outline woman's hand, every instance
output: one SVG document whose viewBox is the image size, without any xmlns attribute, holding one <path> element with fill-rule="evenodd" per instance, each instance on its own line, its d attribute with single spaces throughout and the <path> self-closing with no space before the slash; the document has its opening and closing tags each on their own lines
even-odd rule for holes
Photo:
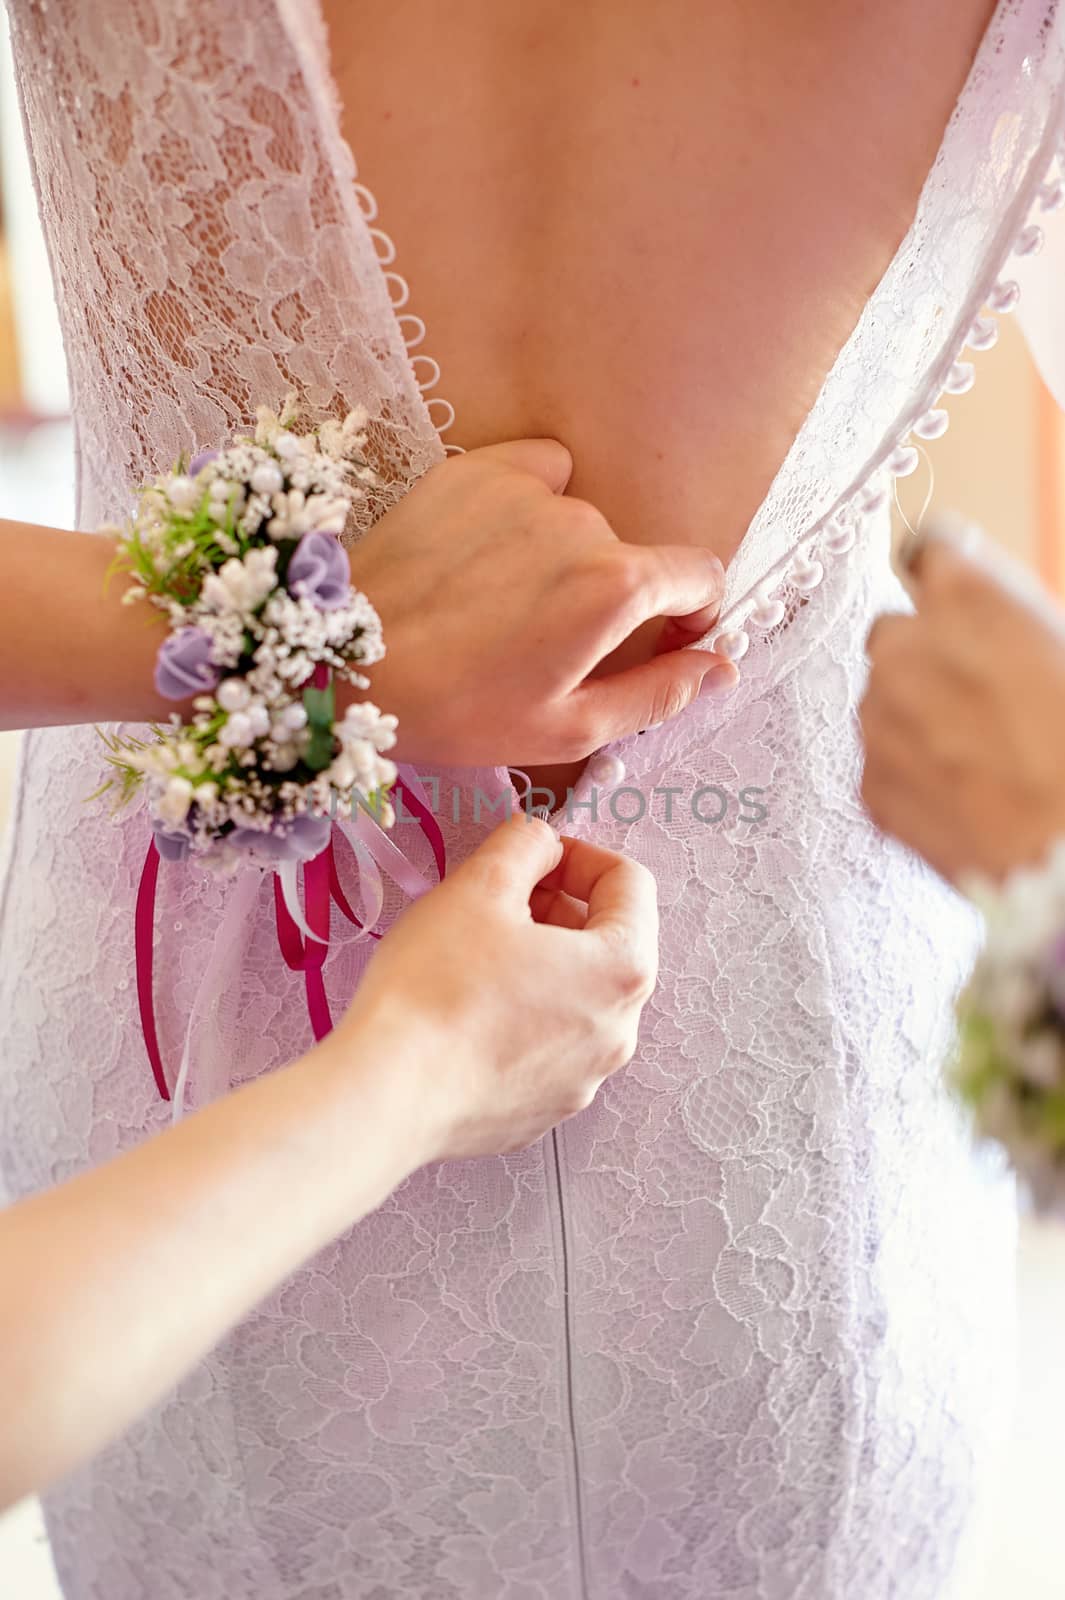
<svg viewBox="0 0 1065 1600">
<path fill-rule="evenodd" d="M 353 583 L 369 595 L 382 617 L 387 655 L 372 671 L 372 696 L 400 719 L 400 759 L 461 765 L 579 761 L 604 742 L 676 715 L 705 686 L 729 687 L 737 670 L 709 652 L 683 650 L 712 625 L 723 587 L 722 565 L 707 549 L 623 545 L 592 506 L 563 496 L 571 468 L 570 454 L 554 441 L 527 441 L 475 451 L 434 468 L 351 552 Z M 105 582 L 116 549 L 109 539 L 0 521 L 0 535 L 10 613 L 0 638 L 0 726 L 12 728 L 83 722 L 151 720 L 189 709 L 159 696 L 152 683 L 156 654 L 166 629 L 160 613 L 122 604 L 126 584 Z M 606 678 L 584 681 L 606 656 L 642 623 L 655 616 L 675 616 L 653 661 Z"/>
<path fill-rule="evenodd" d="M 703 687 L 728 688 L 735 680 L 736 668 L 710 652 L 676 649 L 709 630 L 720 602 L 724 578 L 721 562 L 706 548 L 623 544 L 592 505 L 563 495 L 573 466 L 568 451 L 552 440 L 529 440 L 479 449 L 435 467 L 350 551 L 353 583 L 367 594 L 381 616 L 388 655 L 372 669 L 372 698 L 400 719 L 400 759 L 461 765 L 542 764 L 578 761 L 606 742 L 677 715 Z M 647 663 L 610 676 L 589 678 L 605 657 L 641 624 L 657 616 L 679 619 L 669 631 L 670 649 Z"/>
<path fill-rule="evenodd" d="M 473 857 L 409 912 L 384 940 L 347 1015 L 330 1037 L 299 1062 L 260 1078 L 111 1162 L 0 1212 L 0 1393 L 20 1398 L 0 1418 L 0 1509 L 72 1469 L 147 1408 L 278 1281 L 369 1211 L 425 1161 L 515 1149 L 588 1104 L 602 1079 L 631 1057 L 640 1013 L 656 978 L 656 919 L 654 883 L 643 869 L 591 846 L 559 841 L 543 823 L 519 817 L 497 830 Z"/>
<path fill-rule="evenodd" d="M 977 543 L 968 553 L 956 540 L 930 539 L 911 568 L 917 615 L 881 617 L 870 634 L 871 678 L 860 713 L 867 750 L 863 794 L 873 821 L 920 853 L 945 876 L 954 880 L 971 870 L 999 879 L 1016 866 L 1039 863 L 1054 838 L 1065 835 L 1065 620 L 1006 558 Z"/>
<path fill-rule="evenodd" d="M 347 1033 L 365 1058 L 366 1038 L 380 1041 L 373 1051 L 409 1073 L 409 1101 L 402 1130 L 425 1160 L 473 1156 L 521 1148 L 589 1104 L 603 1080 L 632 1057 L 642 1008 L 653 990 L 657 967 L 657 915 L 655 882 L 645 869 L 608 851 L 555 835 L 545 822 L 521 814 L 499 827 L 471 858 L 407 912 L 383 941 L 330 1048 L 342 1071 Z"/>
</svg>

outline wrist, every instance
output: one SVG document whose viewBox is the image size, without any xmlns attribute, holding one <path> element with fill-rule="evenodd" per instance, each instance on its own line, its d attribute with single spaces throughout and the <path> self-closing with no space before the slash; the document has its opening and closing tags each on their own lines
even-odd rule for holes
<svg viewBox="0 0 1065 1600">
<path fill-rule="evenodd" d="M 357 995 L 344 1018 L 307 1060 L 323 1082 L 333 1114 L 341 1126 L 361 1128 L 372 1125 L 387 1172 L 389 1191 L 419 1168 L 438 1157 L 444 1142 L 444 1120 L 437 1095 L 432 1092 L 433 1066 L 443 1059 L 445 1044 L 438 1029 L 402 996 L 398 1001 L 387 995 L 363 998 Z"/>
</svg>

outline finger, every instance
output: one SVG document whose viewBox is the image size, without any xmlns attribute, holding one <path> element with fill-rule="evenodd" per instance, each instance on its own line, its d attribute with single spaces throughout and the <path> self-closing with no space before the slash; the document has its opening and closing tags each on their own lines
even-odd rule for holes
<svg viewBox="0 0 1065 1600">
<path fill-rule="evenodd" d="M 718 613 L 725 586 L 725 570 L 720 560 L 712 551 L 700 546 L 626 546 L 627 558 L 638 574 L 641 621 L 656 617 L 676 618 L 684 625 L 686 618 L 689 633 L 706 632 Z"/>
<path fill-rule="evenodd" d="M 914 601 L 919 604 L 923 595 L 933 592 L 941 585 L 950 586 L 960 574 L 981 571 L 989 575 L 997 565 L 996 550 L 977 523 L 956 513 L 944 512 L 933 516 L 926 527 L 900 550 L 901 576 Z"/>
<path fill-rule="evenodd" d="M 655 644 L 655 654 L 663 654 L 690 647 L 710 631 L 716 622 L 721 606 L 716 604 L 683 617 L 667 617 L 664 621 Z"/>
<path fill-rule="evenodd" d="M 650 978 L 652 985 L 657 972 L 659 924 L 656 883 L 651 874 L 630 860 L 618 858 L 598 875 L 590 888 L 585 933 L 599 939 L 607 957 L 607 970 L 616 981 L 620 969 L 640 978 Z"/>
<path fill-rule="evenodd" d="M 913 542 L 911 553 L 904 566 L 908 589 L 918 602 L 922 591 L 951 579 L 969 563 L 964 548 L 952 538 L 937 535 L 930 531 Z"/>
<path fill-rule="evenodd" d="M 581 840 L 564 838 L 562 860 L 543 881 L 542 888 L 560 891 L 575 900 L 586 904 L 588 911 L 587 928 L 617 925 L 657 940 L 657 891 L 653 876 L 642 867 L 617 853 Z"/>
<path fill-rule="evenodd" d="M 594 729 L 594 748 L 624 736 L 669 721 L 685 710 L 700 694 L 725 696 L 734 688 L 739 676 L 735 665 L 712 652 L 692 649 L 661 654 L 644 663 L 616 674 L 585 681 L 570 694 L 568 703 L 579 726 Z"/>
<path fill-rule="evenodd" d="M 558 865 L 563 853 L 562 842 L 546 822 L 519 811 L 499 826 L 461 867 L 447 880 L 468 879 L 475 883 L 479 891 L 497 897 L 504 897 L 526 904 L 536 885 Z"/>
<path fill-rule="evenodd" d="M 946 600 L 954 609 L 971 611 L 976 604 L 991 603 L 998 610 L 1005 596 L 1025 606 L 1057 629 L 1061 629 L 1061 610 L 1030 567 L 1013 556 L 1001 545 L 989 539 L 977 525 L 957 518 L 941 518 L 930 529 L 919 557 L 920 590 L 923 596 Z"/>
<path fill-rule="evenodd" d="M 468 451 L 465 457 L 467 461 L 496 463 L 530 475 L 540 480 L 553 494 L 562 495 L 566 489 L 573 473 L 573 459 L 568 449 L 556 440 L 545 438 L 509 441 Z"/>
<path fill-rule="evenodd" d="M 874 620 L 867 635 L 866 652 L 876 672 L 878 663 L 884 658 L 906 650 L 908 641 L 912 639 L 916 624 L 913 616 L 897 613 L 883 613 Z"/>
<path fill-rule="evenodd" d="M 561 854 L 557 863 L 540 881 L 538 888 L 546 892 L 561 892 L 587 906 L 588 898 L 597 877 L 620 858 L 616 852 L 565 836 L 560 836 Z"/>
<path fill-rule="evenodd" d="M 583 930 L 587 920 L 587 906 L 559 889 L 548 889 L 538 885 L 532 892 L 529 903 L 533 918 L 537 923 L 575 930 Z"/>
<path fill-rule="evenodd" d="M 605 547 L 600 552 L 601 564 L 592 570 L 595 582 L 589 596 L 590 618 L 581 640 L 579 675 L 583 678 L 645 622 L 661 618 L 689 620 L 687 645 L 707 631 L 718 613 L 724 592 L 725 572 L 720 560 L 705 547 L 679 546 L 640 546 L 619 541 L 604 521 L 599 529 Z"/>
</svg>

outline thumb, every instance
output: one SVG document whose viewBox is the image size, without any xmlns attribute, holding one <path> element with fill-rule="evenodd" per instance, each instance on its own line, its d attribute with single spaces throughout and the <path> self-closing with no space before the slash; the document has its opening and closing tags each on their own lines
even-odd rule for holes
<svg viewBox="0 0 1065 1600">
<path fill-rule="evenodd" d="M 559 495 L 565 492 L 573 472 L 573 459 L 568 449 L 558 441 L 548 438 L 515 440 L 469 450 L 464 458 L 468 461 L 494 463 L 539 478 L 551 492 Z"/>
<path fill-rule="evenodd" d="M 451 877 L 451 881 L 464 880 L 495 899 L 503 897 L 525 904 L 538 883 L 557 867 L 563 856 L 563 843 L 547 822 L 519 811 L 498 827 L 474 853 Z"/>
<path fill-rule="evenodd" d="M 593 722 L 599 745 L 676 718 L 700 694 L 728 694 L 740 677 L 733 663 L 712 652 L 689 649 L 656 656 L 646 663 L 610 676 L 585 681 L 569 698 L 574 710 Z"/>
<path fill-rule="evenodd" d="M 1049 592 L 1035 571 L 986 535 L 979 525 L 947 513 L 933 519 L 910 551 L 904 577 L 918 610 L 926 609 L 929 603 L 943 607 L 959 617 L 972 600 L 972 580 L 979 582 L 988 598 L 1000 601 L 1007 596 L 1036 614 L 1037 618 L 1061 634 L 1064 624 L 1060 604 Z M 961 586 L 962 578 L 968 581 L 966 589 Z"/>
</svg>

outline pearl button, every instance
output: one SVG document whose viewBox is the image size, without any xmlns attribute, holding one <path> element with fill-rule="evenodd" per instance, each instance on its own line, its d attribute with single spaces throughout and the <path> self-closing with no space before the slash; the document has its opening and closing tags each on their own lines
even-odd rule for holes
<svg viewBox="0 0 1065 1600">
<path fill-rule="evenodd" d="M 987 302 L 989 309 L 998 314 L 1006 314 L 1012 312 L 1016 307 L 1020 299 L 1020 285 L 1014 280 L 1003 280 L 996 284 L 990 293 Z"/>
<path fill-rule="evenodd" d="M 1020 257 L 1026 257 L 1036 254 L 1041 250 L 1044 240 L 1043 230 L 1036 224 L 1032 223 L 1027 225 L 1019 234 L 1014 246 L 1014 254 Z"/>
<path fill-rule="evenodd" d="M 948 429 L 950 420 L 948 412 L 944 409 L 932 409 L 923 415 L 914 425 L 914 433 L 923 440 L 931 441 L 942 437 Z"/>
<path fill-rule="evenodd" d="M 784 603 L 776 598 L 768 595 L 761 597 L 758 605 L 751 615 L 751 621 L 757 626 L 763 629 L 770 629 L 778 625 L 784 618 L 786 611 Z"/>
<path fill-rule="evenodd" d="M 824 566 L 818 561 L 803 561 L 792 568 L 789 574 L 789 581 L 801 593 L 808 593 L 817 588 L 824 578 Z"/>
<path fill-rule="evenodd" d="M 831 555 L 841 555 L 846 553 L 854 546 L 856 535 L 854 527 L 833 521 L 828 524 L 828 528 L 823 542 L 825 550 Z"/>
<path fill-rule="evenodd" d="M 954 363 L 950 368 L 944 388 L 945 393 L 953 395 L 961 395 L 970 391 L 975 381 L 975 368 L 972 363 L 958 361 Z"/>
<path fill-rule="evenodd" d="M 917 468 L 920 458 L 917 449 L 912 446 L 902 445 L 895 449 L 889 457 L 886 464 L 889 472 L 896 478 L 902 478 L 910 476 Z"/>
<path fill-rule="evenodd" d="M 882 509 L 887 502 L 889 497 L 887 488 L 881 482 L 864 489 L 858 497 L 858 504 L 860 512 L 866 515 L 872 514 Z"/>
<path fill-rule="evenodd" d="M 734 630 L 723 633 L 717 637 L 712 646 L 715 651 L 729 661 L 736 662 L 744 656 L 749 648 L 750 640 L 748 634 L 742 630 Z"/>
<path fill-rule="evenodd" d="M 1038 192 L 1041 210 L 1048 213 L 1059 210 L 1065 203 L 1065 181 L 1058 179 L 1043 184 Z"/>
<path fill-rule="evenodd" d="M 621 783 L 626 774 L 625 765 L 616 755 L 601 753 L 590 760 L 587 770 L 588 775 L 594 784 L 604 788 L 612 788 Z"/>
<path fill-rule="evenodd" d="M 999 330 L 996 323 L 991 318 L 979 317 L 972 323 L 966 342 L 971 349 L 978 352 L 982 352 L 990 349 L 997 343 Z"/>
</svg>

